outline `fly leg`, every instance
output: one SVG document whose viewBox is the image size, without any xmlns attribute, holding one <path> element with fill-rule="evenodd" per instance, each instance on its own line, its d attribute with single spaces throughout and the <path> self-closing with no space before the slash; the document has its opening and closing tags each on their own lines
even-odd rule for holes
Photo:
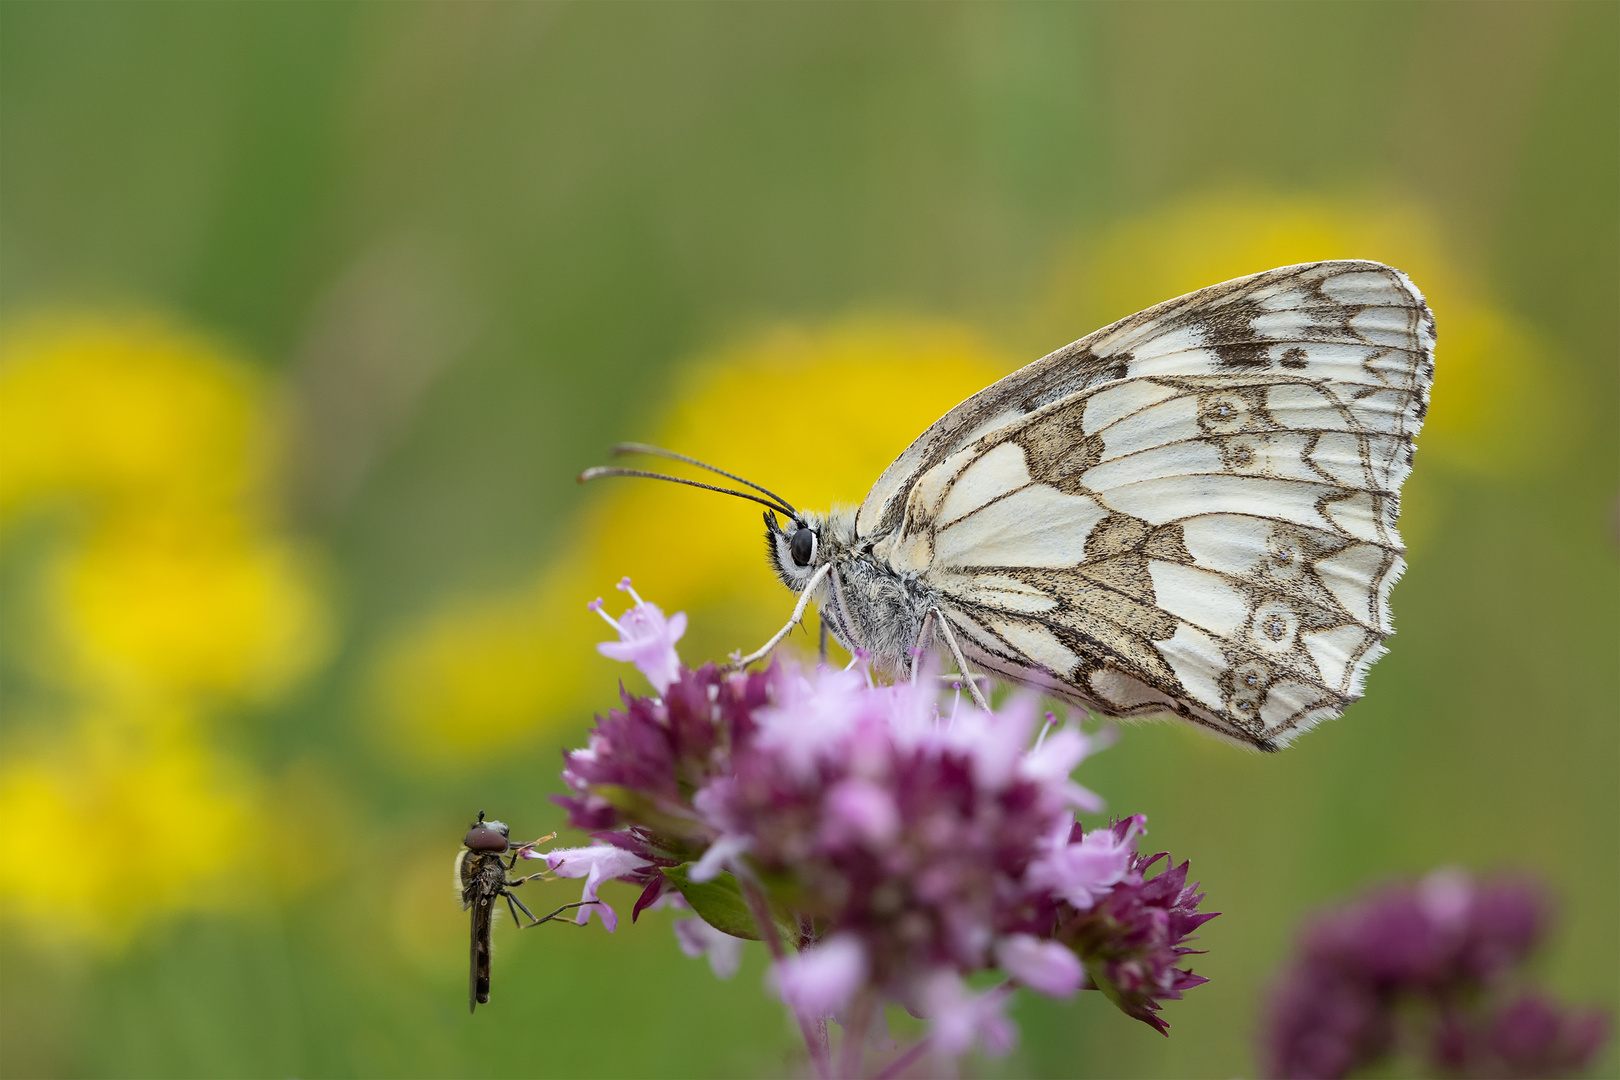
<svg viewBox="0 0 1620 1080">
<path fill-rule="evenodd" d="M 516 882 L 509 882 L 501 889 L 501 893 L 507 901 L 515 922 L 522 928 L 529 926 L 536 925 L 545 920 L 538 920 L 536 917 L 510 889 L 512 884 L 522 884 L 521 880 Z M 528 917 L 530 922 L 524 925 L 518 916 L 518 908 Z"/>
<path fill-rule="evenodd" d="M 510 879 L 506 882 L 507 887 L 516 887 L 530 880 L 540 879 L 547 880 L 556 880 L 546 876 L 550 873 L 549 869 L 540 871 L 520 878 Z"/>
<path fill-rule="evenodd" d="M 542 918 L 535 918 L 531 912 L 518 901 L 518 905 L 534 921 L 520 926 L 521 930 L 540 925 L 556 919 L 565 912 L 583 907 L 601 903 L 601 901 L 583 901 L 565 904 Z M 515 898 L 508 896 L 509 900 L 514 900 Z"/>
<path fill-rule="evenodd" d="M 543 918 L 537 918 L 511 890 L 527 881 L 543 877 L 546 872 L 542 872 L 506 882 L 500 889 L 500 895 L 505 897 L 512 912 L 514 921 L 521 929 L 539 925 L 555 919 L 563 913 L 580 907 L 600 903 L 602 901 L 582 901 L 564 905 Z M 518 908 L 529 917 L 530 922 L 524 924 L 518 915 Z"/>
<path fill-rule="evenodd" d="M 820 618 L 818 622 L 819 628 L 819 662 L 821 666 L 826 666 L 828 661 L 829 641 L 829 632 L 825 618 Z"/>
</svg>

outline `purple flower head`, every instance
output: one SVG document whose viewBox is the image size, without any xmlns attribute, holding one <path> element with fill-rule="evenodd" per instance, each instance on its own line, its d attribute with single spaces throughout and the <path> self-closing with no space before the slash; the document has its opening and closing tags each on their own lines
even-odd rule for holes
<svg viewBox="0 0 1620 1080">
<path fill-rule="evenodd" d="M 1486 982 L 1523 963 L 1542 941 L 1550 913 L 1550 905 L 1544 893 L 1532 883 L 1522 880 L 1503 879 L 1475 884 L 1468 894 L 1468 902 L 1460 922 L 1461 938 L 1456 947 L 1455 973 L 1458 978 Z M 1428 882 L 1420 883 L 1420 891 Z"/>
<path fill-rule="evenodd" d="M 1442 1009 L 1435 1036 L 1432 1059 L 1439 1068 L 1458 1076 L 1524 1078 L 1573 1076 L 1590 1067 L 1608 1037 L 1607 1017 L 1597 1009 L 1568 1009 L 1544 994 L 1526 992 L 1481 1009 L 1450 1007 Z"/>
<path fill-rule="evenodd" d="M 1527 881 L 1508 879 L 1477 881 L 1458 870 L 1440 870 L 1414 884 L 1390 885 L 1316 917 L 1302 933 L 1300 956 L 1275 986 L 1263 1049 L 1269 1074 L 1281 1077 L 1338 1077 L 1382 1063 L 1399 1046 L 1427 1047 L 1426 1071 L 1468 1076 L 1520 1077 L 1572 1075 L 1591 1063 L 1606 1039 L 1607 1027 L 1600 1013 L 1563 1009 L 1544 996 L 1519 990 L 1519 971 L 1544 933 L 1549 908 L 1542 892 Z"/>
<path fill-rule="evenodd" d="M 1290 972 L 1272 992 L 1270 1027 L 1266 1049 L 1266 1076 L 1296 1080 L 1341 1077 L 1376 1062 L 1388 1053 L 1394 1039 L 1394 1017 L 1381 1000 L 1362 983 L 1346 978 L 1326 965 L 1304 964 Z"/>
<path fill-rule="evenodd" d="M 858 935 L 866 947 L 871 982 L 881 993 L 898 994 L 919 973 L 945 967 L 965 973 L 994 965 L 993 943 L 1008 933 L 1048 931 L 1058 903 L 1051 884 L 1027 873 L 1032 862 L 1067 840 L 1074 787 L 1062 765 L 1078 763 L 1088 744 L 1064 738 L 1039 757 L 1029 753 L 1034 711 L 1022 702 L 997 715 L 961 708 L 953 718 L 939 715 L 931 694 L 912 686 L 872 688 L 848 672 L 782 673 L 774 705 L 760 711 L 756 738 L 732 746 L 733 772 L 711 782 L 693 801 L 728 846 L 728 859 L 746 841 L 747 863 L 768 880 L 780 882 L 808 918 Z"/>
<path fill-rule="evenodd" d="M 1546 903 L 1539 890 L 1523 882 L 1502 880 L 1478 884 L 1456 870 L 1441 870 L 1415 885 L 1390 886 L 1350 905 L 1319 917 L 1305 933 L 1306 954 L 1386 993 L 1422 987 L 1437 992 L 1485 982 L 1522 961 L 1539 941 L 1546 917 Z"/>
<path fill-rule="evenodd" d="M 1164 852 L 1145 857 L 1131 851 L 1122 879 L 1087 909 L 1075 906 L 1059 930 L 1059 937 L 1073 945 L 1085 959 L 1092 984 L 1126 1013 L 1167 1035 L 1169 1026 L 1158 1014 L 1164 1000 L 1180 999 L 1184 992 L 1208 980 L 1178 966 L 1183 957 L 1200 952 L 1183 945 L 1192 932 L 1219 913 L 1198 911 L 1204 895 L 1186 881 L 1189 864 L 1172 865 Z M 1116 822 L 1106 834 L 1116 847 L 1129 843 L 1144 824 L 1139 816 Z M 1146 876 L 1160 859 L 1167 859 L 1165 868 L 1154 876 Z M 1098 829 L 1086 838 L 1105 832 Z"/>
<path fill-rule="evenodd" d="M 938 679 L 875 686 L 863 670 L 801 670 L 787 666 L 727 674 L 711 665 L 695 672 L 672 666 L 653 700 L 622 692 L 623 707 L 599 719 L 586 747 L 565 755 L 568 793 L 557 800 L 599 843 L 558 860 L 557 869 L 585 877 L 591 899 L 599 882 L 613 876 L 644 889 L 635 910 L 676 903 L 694 912 L 675 929 L 684 952 L 707 956 L 717 972 L 734 970 L 739 938 L 761 938 L 774 953 L 770 978 L 811 1039 L 823 1019 L 836 1014 L 865 1030 L 889 1000 L 930 1019 L 930 1048 L 955 1055 L 976 1044 L 993 1053 L 1010 1050 L 1017 1036 L 1002 1008 L 1016 986 L 1055 997 L 1069 997 L 1090 977 L 1117 1006 L 1164 1031 L 1159 1004 L 1204 980 L 1177 967 L 1187 934 L 1212 915 L 1196 912 L 1201 894 L 1185 885 L 1186 864 L 1146 877 L 1157 858 L 1137 855 L 1140 815 L 1088 833 L 1075 824 L 1075 810 L 1097 811 L 1102 800 L 1072 780 L 1073 770 L 1107 741 L 1048 716 L 1040 732 L 1034 702 L 1019 698 L 989 713 L 937 689 Z M 969 990 L 965 978 L 998 970 L 1007 980 L 986 993 Z"/>
<path fill-rule="evenodd" d="M 1498 1010 L 1484 1026 L 1489 1033 L 1488 1054 L 1493 1060 L 1487 1067 L 1492 1075 L 1523 1077 L 1565 1076 L 1576 1074 L 1591 1065 L 1608 1038 L 1608 1019 L 1599 1009 L 1570 1009 L 1543 995 L 1525 994 Z"/>
<path fill-rule="evenodd" d="M 634 664 L 662 695 L 674 681 L 680 669 L 680 660 L 674 644 L 685 634 L 688 619 L 683 611 L 666 618 L 658 607 L 642 599 L 631 587 L 629 578 L 625 577 L 616 585 L 619 590 L 628 593 L 635 604 L 616 620 L 607 615 L 600 597 L 588 606 L 618 632 L 620 641 L 599 643 L 598 651 L 607 658 Z"/>
<path fill-rule="evenodd" d="M 729 744 L 754 730 L 753 713 L 767 702 L 770 671 L 724 674 L 712 664 L 697 671 L 682 670 L 659 699 L 637 697 L 621 690 L 624 708 L 599 719 L 586 747 L 566 754 L 563 780 L 572 793 L 553 800 L 568 810 L 570 826 L 594 833 L 636 820 L 669 837 L 689 837 L 700 846 L 712 839 L 712 830 L 702 824 L 691 804 L 693 794 L 713 777 L 725 774 Z"/>
</svg>

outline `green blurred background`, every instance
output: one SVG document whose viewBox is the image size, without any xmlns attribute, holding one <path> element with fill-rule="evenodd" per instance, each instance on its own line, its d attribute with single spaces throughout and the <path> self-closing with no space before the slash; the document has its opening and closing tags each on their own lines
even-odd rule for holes
<svg viewBox="0 0 1620 1080">
<path fill-rule="evenodd" d="M 1154 844 L 1191 859 L 1222 916 L 1204 931 L 1206 986 L 1167 1008 L 1168 1040 L 1089 996 L 1020 1003 L 1021 1049 L 974 1075 L 1246 1076 L 1263 992 L 1304 912 L 1370 882 L 1447 865 L 1534 870 L 1560 899 L 1561 921 L 1540 973 L 1566 997 L 1615 1006 L 1620 896 L 1617 297 L 1620 293 L 1620 6 L 1604 3 L 1006 5 L 48 4 L 0 5 L 0 421 L 0 675 L 0 1071 L 9 1076 L 711 1076 L 791 1073 L 796 1037 L 761 987 L 759 955 L 730 983 L 680 955 L 661 913 L 619 931 L 498 928 L 494 1004 L 466 1015 L 463 922 L 450 893 L 450 863 L 466 821 L 481 807 L 532 836 L 556 827 L 557 758 L 615 698 L 616 669 L 594 660 L 582 605 L 629 571 L 653 600 L 693 611 L 690 662 L 753 640 L 786 610 L 757 556 L 757 515 L 692 496 L 579 490 L 572 477 L 620 438 L 676 437 L 812 504 L 838 490 L 851 501 L 924 422 L 988 378 L 1174 292 L 1307 257 L 1372 257 L 1400 263 L 1434 299 L 1440 330 L 1435 408 L 1405 505 L 1412 568 L 1394 596 L 1399 632 L 1351 714 L 1264 761 L 1171 726 L 1134 727 L 1081 774 L 1121 812 L 1147 812 Z"/>
</svg>

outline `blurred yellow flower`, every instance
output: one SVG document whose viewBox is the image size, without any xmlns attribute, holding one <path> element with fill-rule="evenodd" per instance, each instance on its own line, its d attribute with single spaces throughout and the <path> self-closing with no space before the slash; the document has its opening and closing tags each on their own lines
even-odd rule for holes
<svg viewBox="0 0 1620 1080">
<path fill-rule="evenodd" d="M 1408 274 L 1427 297 L 1438 323 L 1437 370 L 1430 412 L 1418 441 L 1420 461 L 1477 472 L 1524 477 L 1557 462 L 1568 436 L 1557 423 L 1557 402 L 1565 392 L 1566 379 L 1545 337 L 1488 299 L 1483 287 L 1450 257 L 1432 219 L 1418 208 L 1388 199 L 1344 200 L 1229 192 L 1199 197 L 1117 225 L 1095 239 L 1076 242 L 1059 262 L 1033 321 L 1054 345 L 1158 302 L 1221 281 L 1278 266 L 1325 259 L 1368 258 L 1396 266 Z"/>
<path fill-rule="evenodd" d="M 80 549 L 62 557 L 51 573 L 48 592 L 62 641 L 72 642 L 81 679 L 161 688 L 166 694 L 265 698 L 303 674 L 325 650 L 327 634 L 319 593 L 313 588 L 307 555 L 285 539 L 241 529 L 241 524 L 174 517 L 124 518 L 95 530 Z"/>
<path fill-rule="evenodd" d="M 0 914 L 24 926 L 35 941 L 119 947 L 156 913 L 206 909 L 240 900 L 240 876 L 252 851 L 262 846 L 267 828 L 259 781 L 251 771 L 210 749 L 183 725 L 166 718 L 89 719 L 43 749 L 8 754 L 0 779 Z"/>
<path fill-rule="evenodd" d="M 222 353 L 218 345 L 153 316 L 61 315 L 38 317 L 6 330 L 1 338 L 0 399 L 4 401 L 5 423 L 0 426 L 0 527 L 41 506 L 72 499 L 95 501 L 99 510 L 147 513 L 171 507 L 178 512 L 214 511 L 225 506 L 239 512 L 252 487 L 264 479 L 270 442 L 263 387 L 251 368 Z"/>
<path fill-rule="evenodd" d="M 215 748 L 203 723 L 228 702 L 272 697 L 306 674 L 327 650 L 330 621 L 311 557 L 273 524 L 276 403 L 257 373 L 210 341 L 153 316 L 57 315 L 33 319 L 0 334 L 0 541 L 11 543 L 29 520 L 48 520 L 47 551 L 18 565 L 26 583 L 9 618 L 27 629 L 6 647 L 43 693 L 7 696 L 7 752 L 0 768 L 0 913 L 37 939 L 117 947 L 157 915 L 236 902 L 250 852 L 287 847 L 270 818 L 264 780 Z M 94 844 L 97 856 L 65 873 L 51 862 L 63 835 Z"/>
</svg>

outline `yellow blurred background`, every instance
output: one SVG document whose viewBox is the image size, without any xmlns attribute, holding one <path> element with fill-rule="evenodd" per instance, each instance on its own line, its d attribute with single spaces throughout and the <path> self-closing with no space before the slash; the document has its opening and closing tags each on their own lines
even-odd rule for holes
<svg viewBox="0 0 1620 1080">
<path fill-rule="evenodd" d="M 1023 1046 L 1010 1060 L 968 1064 L 972 1075 L 1246 1075 L 1260 995 L 1303 912 L 1363 882 L 1452 864 L 1539 872 L 1563 904 L 1545 974 L 1560 993 L 1613 1006 L 1620 880 L 1617 516 L 1617 7 L 1557 4 L 810 7 L 492 5 L 488 4 L 0 7 L 0 1075 L 756 1075 L 792 1072 L 794 1035 L 760 986 L 760 956 L 729 984 L 680 956 L 662 915 L 620 929 L 501 935 L 491 1010 L 464 1013 L 465 928 L 448 880 L 464 823 L 482 808 L 530 836 L 556 829 L 559 757 L 637 676 L 595 655 L 601 629 L 584 605 L 628 573 L 644 596 L 693 618 L 681 653 L 694 664 L 765 639 L 791 607 L 764 563 L 757 507 L 666 484 L 572 482 L 616 440 L 656 441 L 740 472 L 806 507 L 858 501 L 886 463 L 943 410 L 1018 365 L 1145 305 L 1244 273 L 1317 258 L 1375 258 L 1404 268 L 1429 297 L 1441 329 L 1433 404 L 1402 510 L 1411 566 L 1394 599 L 1399 631 L 1360 705 L 1285 754 L 1261 761 L 1172 726 L 1133 727 L 1085 776 L 1117 812 L 1147 812 L 1154 843 L 1191 860 L 1223 917 L 1205 930 L 1207 986 L 1169 1008 L 1169 1041 L 1091 1001 L 1022 1003 Z"/>
</svg>

